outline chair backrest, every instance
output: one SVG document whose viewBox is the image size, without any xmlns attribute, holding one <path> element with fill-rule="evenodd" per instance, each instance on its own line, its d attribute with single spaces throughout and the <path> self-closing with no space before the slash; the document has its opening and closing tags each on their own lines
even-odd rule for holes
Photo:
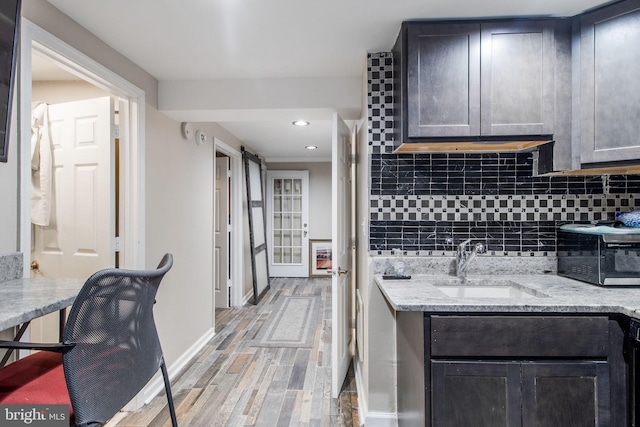
<svg viewBox="0 0 640 427">
<path fill-rule="evenodd" d="M 103 424 L 126 405 L 148 382 L 158 370 L 163 360 L 162 352 L 153 316 L 153 305 L 160 282 L 173 263 L 172 254 L 165 254 L 156 270 L 144 270 L 106 269 L 93 274 L 85 283 L 70 310 L 63 337 L 64 342 L 77 344 L 63 356 L 64 373 L 77 425 Z"/>
</svg>

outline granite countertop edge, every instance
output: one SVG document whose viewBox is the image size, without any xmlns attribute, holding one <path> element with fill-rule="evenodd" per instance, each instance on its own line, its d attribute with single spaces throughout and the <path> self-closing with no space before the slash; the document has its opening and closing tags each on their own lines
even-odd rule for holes
<svg viewBox="0 0 640 427">
<path fill-rule="evenodd" d="M 85 283 L 85 279 L 65 278 L 25 278 L 4 281 L 0 282 L 0 330 L 4 330 L 45 314 L 59 310 L 71 305 L 75 299 L 77 294 Z"/>
<path fill-rule="evenodd" d="M 544 295 L 538 298 L 519 299 L 515 298 L 455 298 L 446 296 L 432 284 L 434 275 L 418 274 L 407 280 L 384 280 L 380 274 L 375 276 L 376 283 L 388 302 L 395 311 L 418 311 L 434 313 L 553 313 L 580 313 L 623 314 L 640 320 L 640 288 L 628 287 L 602 287 L 551 274 L 525 274 L 499 275 L 498 280 L 507 280 Z M 474 280 L 495 280 L 496 276 L 486 275 L 473 275 Z"/>
</svg>

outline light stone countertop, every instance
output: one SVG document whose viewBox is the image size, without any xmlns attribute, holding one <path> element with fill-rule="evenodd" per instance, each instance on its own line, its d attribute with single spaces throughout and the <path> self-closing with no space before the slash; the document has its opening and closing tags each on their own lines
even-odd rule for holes
<svg viewBox="0 0 640 427">
<path fill-rule="evenodd" d="M 54 312 L 71 305 L 85 282 L 85 279 L 70 279 L 36 278 L 34 279 L 17 279 L 0 282 L 0 330 L 4 330 L 49 313 Z"/>
<path fill-rule="evenodd" d="M 420 311 L 434 313 L 461 313 L 465 312 L 484 313 L 620 313 L 640 320 L 640 287 L 602 287 L 551 274 L 510 274 L 488 275 L 469 275 L 468 279 L 491 282 L 491 280 L 515 282 L 518 286 L 542 296 L 533 298 L 492 298 L 450 297 L 444 294 L 433 285 L 439 277 L 447 281 L 455 280 L 455 276 L 437 276 L 419 273 L 408 280 L 385 280 L 378 274 L 375 279 L 381 291 L 395 311 Z"/>
</svg>

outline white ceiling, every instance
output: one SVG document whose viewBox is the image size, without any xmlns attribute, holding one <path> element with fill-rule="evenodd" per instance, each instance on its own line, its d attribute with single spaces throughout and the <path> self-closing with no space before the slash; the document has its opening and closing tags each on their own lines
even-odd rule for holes
<svg viewBox="0 0 640 427">
<path fill-rule="evenodd" d="M 403 20 L 427 18 L 467 18 L 533 16 L 571 16 L 605 3 L 601 0 L 271 0 L 108 0 L 47 0 L 53 5 L 93 33 L 160 81 L 160 110 L 179 121 L 216 121 L 268 160 L 298 161 L 307 158 L 328 159 L 330 154 L 331 114 L 337 110 L 351 122 L 359 117 L 360 89 L 352 86 L 362 74 L 366 61 L 366 52 L 390 51 Z M 279 97 L 267 90 L 287 85 L 289 80 L 296 89 Z M 234 90 L 236 86 L 265 92 L 274 105 L 266 105 L 260 94 Z M 304 128 L 293 128 L 291 120 L 308 117 L 312 124 Z M 310 154 L 303 149 L 303 145 L 316 145 L 321 148 Z M 336 82 L 334 90 L 325 88 L 327 82 Z M 202 92 L 204 100 L 193 97 Z"/>
</svg>

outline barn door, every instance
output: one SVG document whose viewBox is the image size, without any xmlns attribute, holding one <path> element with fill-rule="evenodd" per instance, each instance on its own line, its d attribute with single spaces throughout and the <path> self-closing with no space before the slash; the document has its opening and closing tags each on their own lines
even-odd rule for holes
<svg viewBox="0 0 640 427">
<path fill-rule="evenodd" d="M 245 166 L 247 193 L 247 200 L 249 223 L 252 270 L 253 274 L 254 304 L 257 304 L 270 287 L 269 277 L 265 220 L 264 199 L 261 166 L 261 160 L 256 156 L 243 149 L 243 154 Z"/>
</svg>

